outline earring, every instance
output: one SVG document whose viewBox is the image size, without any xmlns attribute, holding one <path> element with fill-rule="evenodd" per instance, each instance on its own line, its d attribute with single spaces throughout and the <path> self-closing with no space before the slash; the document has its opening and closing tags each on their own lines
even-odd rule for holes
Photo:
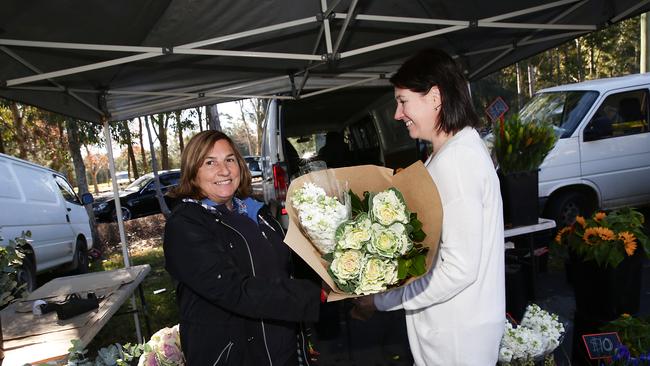
<svg viewBox="0 0 650 366">
<path fill-rule="evenodd" d="M 440 109 L 441 105 L 439 105 L 433 108 L 434 111 L 438 111 Z"/>
</svg>

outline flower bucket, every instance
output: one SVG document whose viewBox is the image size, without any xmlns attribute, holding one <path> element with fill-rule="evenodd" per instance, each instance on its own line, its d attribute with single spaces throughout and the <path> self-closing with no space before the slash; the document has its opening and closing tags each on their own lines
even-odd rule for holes
<svg viewBox="0 0 650 366">
<path fill-rule="evenodd" d="M 327 170 L 327 174 L 331 174 L 336 181 L 347 182 L 349 189 L 359 196 L 363 196 L 364 191 L 379 192 L 391 187 L 397 188 L 402 194 L 406 204 L 411 212 L 416 212 L 422 224 L 422 229 L 427 237 L 420 243 L 429 249 L 426 258 L 426 272 L 430 269 L 436 256 L 441 233 L 442 219 L 442 206 L 435 184 L 424 166 L 421 162 L 417 162 L 393 175 L 391 169 L 383 167 L 368 165 L 331 169 Z M 302 230 L 296 211 L 292 205 L 288 204 L 286 208 L 289 216 L 289 227 L 285 241 L 321 278 L 332 290 L 328 297 L 328 301 L 335 301 L 358 296 L 354 294 L 346 293 L 339 289 L 328 272 L 329 263 L 322 258 L 321 254 L 311 242 Z M 308 182 L 315 182 L 323 171 L 307 174 L 299 177 L 292 181 L 288 191 L 288 197 L 293 197 L 293 193 Z M 335 196 L 338 192 L 328 191 L 328 187 L 323 187 L 328 195 Z M 413 276 L 406 283 L 413 281 Z"/>
<path fill-rule="evenodd" d="M 599 333 L 601 329 L 607 322 L 615 319 L 623 313 L 634 314 L 638 312 L 640 307 L 640 296 L 642 280 L 642 267 L 643 251 L 638 249 L 633 256 L 627 257 L 615 268 L 599 266 L 593 261 L 583 261 L 572 253 L 571 257 L 567 264 L 567 271 L 575 294 L 576 308 L 574 316 L 573 357 L 574 364 L 581 365 L 588 356 L 581 335 Z"/>
<path fill-rule="evenodd" d="M 514 227 L 519 226 L 537 224 L 539 215 L 538 186 L 538 170 L 533 170 L 503 174 L 500 170 L 498 173 L 503 204 L 504 220 L 506 227 L 510 226 Z"/>
</svg>

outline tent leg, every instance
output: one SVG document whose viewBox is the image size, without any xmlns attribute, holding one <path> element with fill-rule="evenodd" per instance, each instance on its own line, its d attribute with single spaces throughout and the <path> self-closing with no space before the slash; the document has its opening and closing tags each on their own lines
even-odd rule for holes
<svg viewBox="0 0 650 366">
<path fill-rule="evenodd" d="M 105 117 L 102 117 L 105 138 L 107 145 L 107 152 L 109 163 L 109 167 L 112 183 L 113 195 L 115 204 L 116 216 L 121 243 L 124 264 L 125 268 L 130 268 L 130 263 L 127 241 L 124 226 L 124 222 L 121 213 L 121 203 L 119 199 L 119 192 L 115 170 L 115 165 L 112 148 L 112 143 L 108 121 Z M 133 314 L 136 332 L 136 336 L 139 343 L 143 343 L 138 315 L 136 311 Z M 131 306 L 133 310 L 137 310 L 135 296 L 131 296 Z"/>
</svg>

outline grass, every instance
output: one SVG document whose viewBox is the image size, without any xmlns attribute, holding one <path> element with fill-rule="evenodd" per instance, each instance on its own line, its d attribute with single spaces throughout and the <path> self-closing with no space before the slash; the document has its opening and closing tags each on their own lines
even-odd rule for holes
<svg viewBox="0 0 650 366">
<path fill-rule="evenodd" d="M 130 257 L 132 265 L 150 264 L 151 270 L 141 285 L 144 292 L 146 305 L 152 333 L 164 327 L 168 327 L 178 323 L 178 314 L 175 297 L 175 288 L 171 278 L 164 268 L 164 256 L 162 248 L 159 246 L 140 251 Z M 93 358 L 98 349 L 114 343 L 119 343 L 123 345 L 127 343 L 137 343 L 133 315 L 126 313 L 131 310 L 130 302 L 128 299 L 120 309 L 99 332 L 88 346 L 89 355 Z M 91 271 L 99 271 L 116 269 L 124 267 L 121 254 L 113 254 L 106 259 L 93 262 L 91 266 Z M 140 326 L 146 342 L 151 335 L 147 331 L 143 314 L 139 313 Z M 167 290 L 156 295 L 152 292 L 163 289 Z M 138 306 L 141 310 L 140 297 L 136 296 Z"/>
</svg>

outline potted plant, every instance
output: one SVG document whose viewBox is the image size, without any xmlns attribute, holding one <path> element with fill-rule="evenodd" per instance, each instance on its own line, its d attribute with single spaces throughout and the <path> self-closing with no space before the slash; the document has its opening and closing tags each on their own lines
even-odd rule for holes
<svg viewBox="0 0 650 366">
<path fill-rule="evenodd" d="M 24 292 L 25 284 L 18 284 L 18 274 L 22 265 L 23 259 L 27 250 L 27 237 L 31 236 L 30 231 L 22 233 L 21 237 L 9 241 L 9 244 L 5 247 L 0 246 L 0 309 L 2 309 L 15 299 L 21 297 Z M 0 321 L 0 366 L 4 358 L 4 352 L 2 332 L 2 325 Z"/>
<path fill-rule="evenodd" d="M 575 347 L 576 344 L 581 344 L 579 335 L 596 332 L 606 323 L 616 318 L 623 313 L 633 314 L 639 311 L 643 255 L 650 253 L 650 244 L 643 230 L 644 215 L 630 207 L 609 212 L 599 211 L 588 218 L 577 216 L 575 223 L 559 230 L 555 238 L 554 253 L 563 253 L 567 259 L 567 276 L 575 292 L 576 310 L 574 315 L 574 350 L 580 349 L 584 352 L 584 347 Z M 574 351 L 574 358 L 580 354 Z"/>
<path fill-rule="evenodd" d="M 650 360 L 650 318 L 644 317 L 635 317 L 624 313 L 616 319 L 606 324 L 602 329 L 603 332 L 616 332 L 620 338 L 621 344 L 616 350 L 611 365 L 639 365 L 637 364 L 647 365 Z"/>
<path fill-rule="evenodd" d="M 498 172 L 501 184 L 501 191 L 504 203 L 504 217 L 506 225 L 518 226 L 520 225 L 537 224 L 539 210 L 538 197 L 538 170 L 544 159 L 554 146 L 557 139 L 552 125 L 540 122 L 523 120 L 516 113 L 494 123 L 493 130 L 493 150 L 498 166 Z"/>
</svg>

